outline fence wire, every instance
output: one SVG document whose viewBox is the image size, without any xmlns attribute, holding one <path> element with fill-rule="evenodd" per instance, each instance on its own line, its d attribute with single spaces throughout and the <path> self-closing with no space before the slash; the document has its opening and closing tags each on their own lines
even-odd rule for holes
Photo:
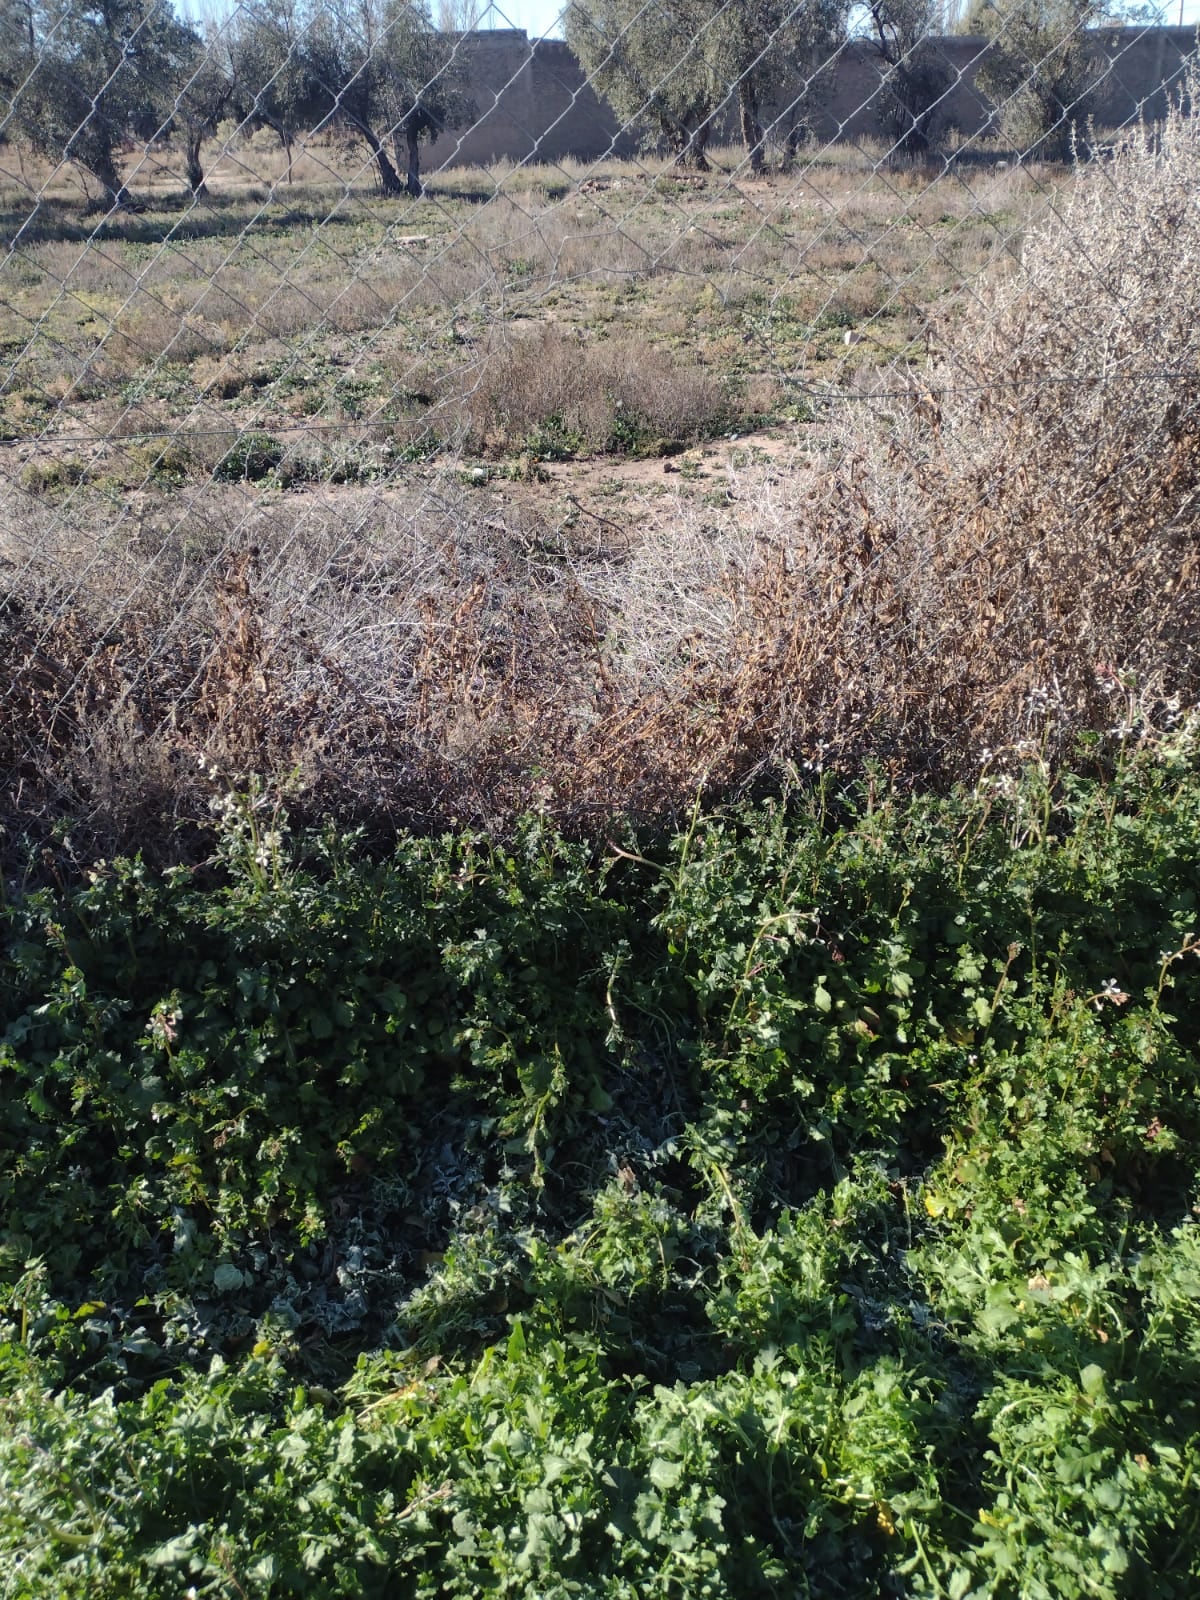
<svg viewBox="0 0 1200 1600">
<path fill-rule="evenodd" d="M 313 805 L 435 820 L 543 803 L 578 815 L 676 800 L 690 786 L 849 753 L 961 772 L 955 742 L 1045 749 L 1051 724 L 1067 738 L 1116 693 L 1132 727 L 1191 696 L 1193 662 L 1177 641 L 1196 608 L 1177 544 L 1196 519 L 1198 354 L 1186 310 L 1199 242 L 1190 123 L 1196 40 L 1186 29 L 1121 25 L 1088 0 L 989 0 L 963 19 L 928 1 L 586 0 L 560 14 L 565 41 L 530 41 L 520 30 L 456 31 L 477 18 L 398 1 L 238 4 L 198 26 L 164 3 L 25 0 L 0 14 L 0 601 L 2 749 L 12 777 L 6 822 L 139 812 L 129 792 L 172 791 L 183 764 L 288 772 Z M 1120 556 L 1129 603 L 1092 580 Z M 1168 626 L 1137 611 L 1162 591 L 1178 606 Z M 1073 514 L 1093 543 L 1093 563 L 1066 531 Z M 1062 567 L 1053 606 L 1036 575 Z"/>
</svg>

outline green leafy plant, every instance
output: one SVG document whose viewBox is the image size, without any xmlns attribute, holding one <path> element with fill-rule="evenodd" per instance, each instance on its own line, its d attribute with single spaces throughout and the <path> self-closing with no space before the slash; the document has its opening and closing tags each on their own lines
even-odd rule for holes
<svg viewBox="0 0 1200 1600">
<path fill-rule="evenodd" d="M 256 481 L 267 477 L 283 460 L 284 450 L 280 441 L 268 433 L 250 432 L 241 435 L 217 463 L 213 469 L 213 477 L 221 481 Z"/>
<path fill-rule="evenodd" d="M 1043 767 L 942 800 L 900 796 L 875 780 L 692 817 L 680 834 L 587 847 L 531 821 L 505 843 L 463 832 L 370 855 L 362 840 L 293 829 L 278 788 L 214 778 L 212 852 L 199 868 L 99 862 L 82 878 L 9 890 L 0 978 L 0 1596 L 161 1600 L 174 1596 L 597 1594 L 617 1600 L 864 1595 L 1118 1597 L 1192 1590 L 1200 1579 L 1197 1156 L 1200 1140 L 1195 893 L 1200 785 L 1193 767 L 1169 751 L 1127 759 L 1113 779 L 1049 782 Z"/>
</svg>

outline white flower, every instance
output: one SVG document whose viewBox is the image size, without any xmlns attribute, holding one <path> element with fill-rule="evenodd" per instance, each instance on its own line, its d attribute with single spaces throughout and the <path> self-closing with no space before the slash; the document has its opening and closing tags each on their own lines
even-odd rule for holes
<svg viewBox="0 0 1200 1600">
<path fill-rule="evenodd" d="M 262 834 L 255 852 L 256 863 L 260 866 L 265 867 L 272 864 L 281 846 L 282 836 L 278 830 L 268 830 Z"/>
</svg>

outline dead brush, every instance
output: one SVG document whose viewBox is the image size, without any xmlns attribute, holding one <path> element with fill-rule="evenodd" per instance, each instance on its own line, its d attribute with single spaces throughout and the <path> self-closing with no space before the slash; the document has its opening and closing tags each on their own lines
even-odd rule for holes
<svg viewBox="0 0 1200 1600">
<path fill-rule="evenodd" d="M 589 734 L 595 764 L 629 784 L 667 766 L 647 748 L 657 736 L 673 742 L 677 781 L 735 783 L 790 761 L 854 766 L 872 757 L 905 781 L 970 777 L 997 751 L 1061 761 L 1084 731 L 1107 734 L 1112 742 L 1164 732 L 1179 707 L 1200 700 L 1200 331 L 1193 314 L 1200 277 L 1200 128 L 1176 113 L 1159 136 L 1133 135 L 1108 167 L 1082 170 L 1060 214 L 1029 237 L 1020 270 L 995 281 L 982 296 L 986 314 L 973 320 L 919 384 L 898 377 L 891 397 L 877 391 L 866 415 L 850 401 L 839 425 L 840 451 L 780 526 L 750 512 L 740 563 L 706 579 L 708 627 L 675 645 L 676 664 L 631 722 L 599 723 Z"/>
<path fill-rule="evenodd" d="M 848 765 L 872 755 L 906 778 L 968 776 L 986 751 L 1006 750 L 1064 758 L 1083 731 L 1152 736 L 1173 707 L 1199 699 L 1200 334 L 1193 313 L 1200 276 L 1200 136 L 1194 120 L 1174 115 L 1159 136 L 1131 136 L 1108 167 L 1082 169 L 1060 215 L 1031 233 L 1018 271 L 992 281 L 970 323 L 952 335 L 940 361 L 919 378 L 885 372 L 864 403 L 849 401 L 840 424 L 841 459 L 817 481 L 782 556 L 765 544 L 750 553 L 757 574 L 729 625 L 730 692 L 745 695 L 747 746 L 757 741 L 768 762 L 811 751 Z M 1133 690 L 1136 714 L 1114 712 L 1117 685 Z"/>
<path fill-rule="evenodd" d="M 697 498 L 645 496 L 642 522 L 599 514 L 575 528 L 469 492 L 416 487 L 402 509 L 385 497 L 253 503 L 231 484 L 227 512 L 168 536 L 157 524 L 126 545 L 82 525 L 66 540 L 52 506 L 24 506 L 29 538 L 11 539 L 0 614 L 0 756 L 9 775 L 3 820 L 11 832 L 47 832 L 58 821 L 108 851 L 121 841 L 170 856 L 179 824 L 208 815 L 199 757 L 230 775 L 287 784 L 293 817 L 441 828 L 452 820 L 502 827 L 533 806 L 580 830 L 620 814 L 650 819 L 806 763 L 854 770 L 876 760 L 904 783 L 974 780 L 1000 753 L 1061 763 L 1083 733 L 1102 735 L 1109 749 L 1163 732 L 1180 709 L 1200 702 L 1200 321 L 1200 122 L 1177 115 L 1157 134 L 1132 135 L 1109 162 L 1082 168 L 1055 215 L 1029 233 L 1020 262 L 981 286 L 931 362 L 890 372 L 825 415 L 806 467 L 734 471 L 718 507 Z M 510 448 L 556 416 L 558 435 L 607 447 L 624 397 L 643 414 L 659 382 L 655 428 L 678 437 L 722 395 L 717 376 L 553 329 L 495 343 L 482 365 L 456 373 L 454 394 L 481 448 Z"/>
</svg>

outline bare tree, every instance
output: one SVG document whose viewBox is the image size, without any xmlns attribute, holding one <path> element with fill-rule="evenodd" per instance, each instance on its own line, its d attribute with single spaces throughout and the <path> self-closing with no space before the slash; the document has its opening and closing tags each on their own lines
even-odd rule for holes
<svg viewBox="0 0 1200 1600">
<path fill-rule="evenodd" d="M 489 8 L 486 0 L 438 0 L 436 21 L 439 31 L 445 34 L 464 34 L 475 30 Z"/>
</svg>

